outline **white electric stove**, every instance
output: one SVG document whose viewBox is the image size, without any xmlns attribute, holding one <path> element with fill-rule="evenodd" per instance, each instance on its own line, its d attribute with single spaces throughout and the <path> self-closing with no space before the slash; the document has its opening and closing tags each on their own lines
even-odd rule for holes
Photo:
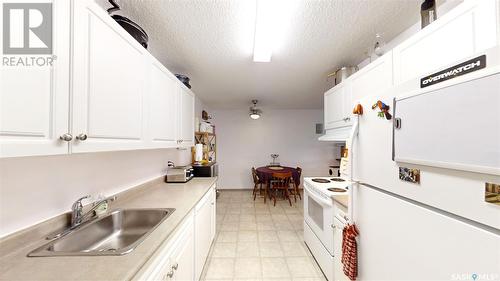
<svg viewBox="0 0 500 281">
<path fill-rule="evenodd" d="M 337 213 L 339 210 L 334 203 L 333 197 L 337 195 L 347 195 L 351 182 L 342 177 L 308 177 L 304 178 L 304 239 L 311 252 L 320 266 L 327 279 L 331 281 L 336 280 L 334 270 L 335 259 L 340 259 L 341 253 L 335 252 L 334 245 L 334 231 L 338 224 L 335 221 L 335 216 L 339 217 Z"/>
</svg>

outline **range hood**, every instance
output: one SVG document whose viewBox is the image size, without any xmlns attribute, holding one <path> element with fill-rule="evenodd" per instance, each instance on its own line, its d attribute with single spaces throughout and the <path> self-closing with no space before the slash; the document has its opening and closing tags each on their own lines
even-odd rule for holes
<svg viewBox="0 0 500 281">
<path fill-rule="evenodd" d="M 341 142 L 346 142 L 349 137 L 350 137 L 351 131 L 352 126 L 347 126 L 349 127 L 344 127 L 326 130 L 325 134 L 319 137 L 318 140 L 320 141 Z"/>
</svg>

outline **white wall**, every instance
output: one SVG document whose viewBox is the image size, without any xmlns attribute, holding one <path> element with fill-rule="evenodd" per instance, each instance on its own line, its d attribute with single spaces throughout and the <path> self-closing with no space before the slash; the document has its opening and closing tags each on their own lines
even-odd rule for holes
<svg viewBox="0 0 500 281">
<path fill-rule="evenodd" d="M 216 125 L 217 141 L 217 155 L 219 166 L 219 178 L 218 187 L 222 189 L 232 189 L 253 188 L 251 173 L 251 166 L 257 167 L 269 164 L 272 160 L 270 154 L 275 153 L 279 154 L 279 160 L 282 165 L 303 168 L 303 174 L 307 176 L 313 176 L 328 175 L 328 165 L 335 162 L 335 153 L 339 148 L 328 142 L 321 142 L 317 140 L 318 136 L 315 132 L 315 123 L 323 123 L 323 110 L 272 110 L 264 108 L 264 112 L 261 118 L 257 120 L 251 120 L 248 115 L 248 109 L 228 110 L 214 110 L 214 117 Z"/>
<path fill-rule="evenodd" d="M 79 197 L 89 194 L 95 196 L 101 193 L 105 195 L 111 195 L 138 185 L 165 174 L 167 161 L 171 160 L 180 165 L 190 163 L 190 154 L 188 150 L 181 151 L 174 149 L 158 149 L 156 150 L 143 150 L 112 152 L 77 154 L 58 156 L 27 157 L 0 159 L 0 237 L 4 236 L 69 211 L 73 202 Z"/>
</svg>

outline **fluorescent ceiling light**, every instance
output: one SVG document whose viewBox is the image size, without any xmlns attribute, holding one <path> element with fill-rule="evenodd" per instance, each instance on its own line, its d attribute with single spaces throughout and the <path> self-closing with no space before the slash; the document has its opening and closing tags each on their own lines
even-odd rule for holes
<svg viewBox="0 0 500 281">
<path fill-rule="evenodd" d="M 288 24 L 291 15 L 296 5 L 296 1 L 290 0 L 256 0 L 256 12 L 253 62 L 270 62 L 273 53 L 273 49 L 283 40 L 283 35 Z"/>
<path fill-rule="evenodd" d="M 254 56 L 253 58 L 254 62 L 269 62 L 271 61 L 273 42 L 272 37 L 274 32 L 272 26 L 273 15 L 273 11 L 277 1 L 271 0 L 257 0 L 256 5 L 257 5 L 256 10 L 255 36 L 254 41 Z"/>
</svg>

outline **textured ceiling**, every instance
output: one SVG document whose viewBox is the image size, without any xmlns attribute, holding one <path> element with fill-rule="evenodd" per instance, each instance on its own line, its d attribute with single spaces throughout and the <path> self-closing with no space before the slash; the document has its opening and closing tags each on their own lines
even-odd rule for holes
<svg viewBox="0 0 500 281">
<path fill-rule="evenodd" d="M 277 35 L 282 41 L 274 50 L 271 63 L 254 63 L 252 59 L 256 4 L 255 0 L 117 0 L 122 9 L 119 14 L 127 16 L 143 27 L 150 37 L 150 51 L 173 72 L 187 74 L 191 79 L 192 90 L 211 108 L 240 108 L 250 106 L 250 100 L 256 98 L 264 108 L 322 108 L 322 95 L 327 88 L 326 75 L 341 66 L 357 64 L 367 57 L 367 51 L 373 47 L 376 32 L 382 33 L 387 42 L 419 20 L 420 0 L 353 0 L 349 1 L 329 0 L 287 0 L 295 5 L 286 30 Z M 108 6 L 105 0 L 98 0 L 99 5 Z"/>
</svg>

